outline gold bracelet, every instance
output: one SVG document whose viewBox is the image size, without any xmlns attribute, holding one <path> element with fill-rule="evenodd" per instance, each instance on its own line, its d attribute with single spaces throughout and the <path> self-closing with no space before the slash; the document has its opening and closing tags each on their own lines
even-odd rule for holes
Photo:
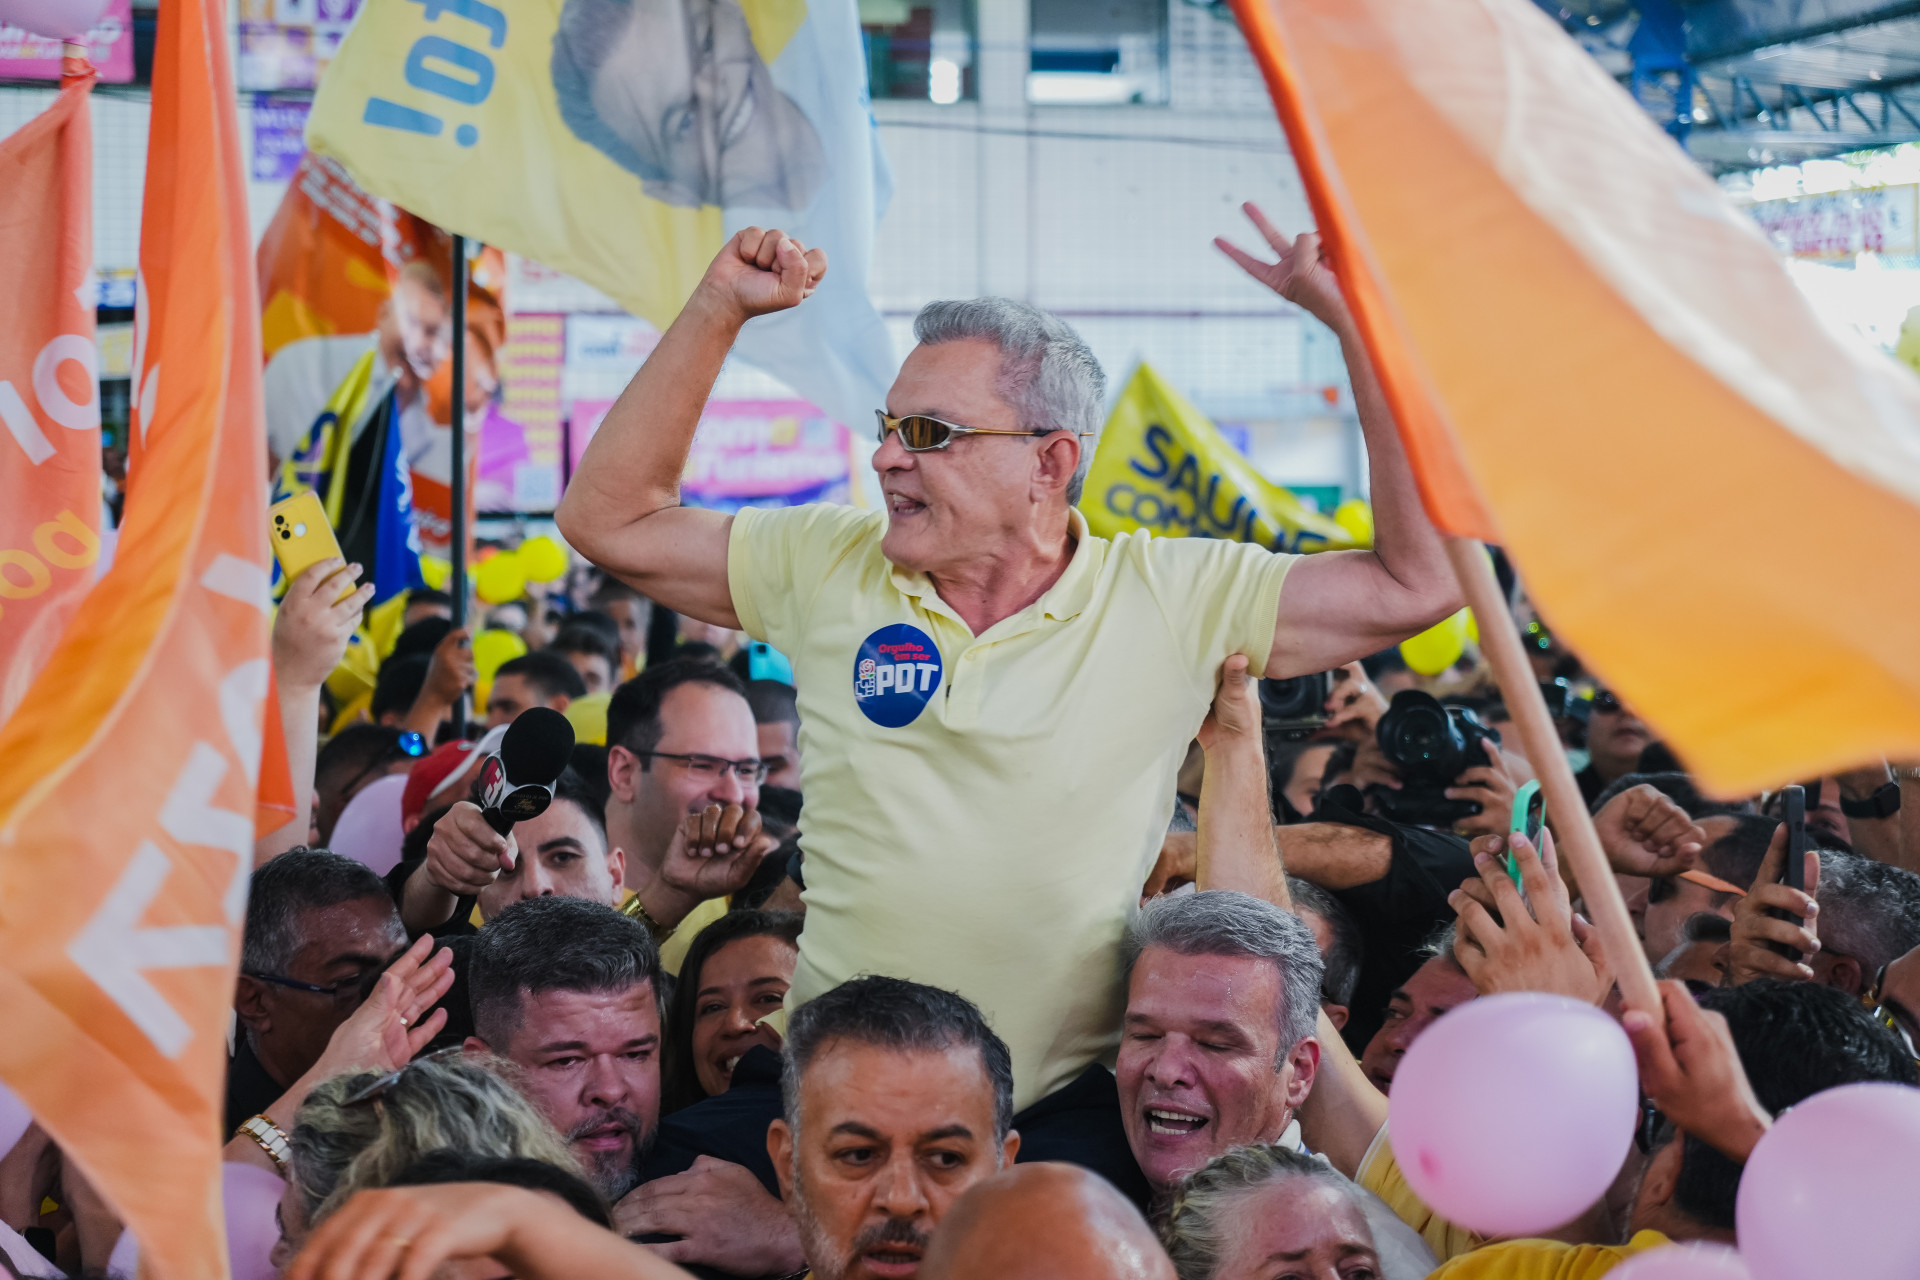
<svg viewBox="0 0 1920 1280">
<path fill-rule="evenodd" d="M 242 1123 L 235 1131 L 235 1136 L 246 1136 L 262 1149 L 274 1163 L 282 1179 L 289 1177 L 291 1149 L 286 1134 L 276 1123 L 264 1114 L 257 1114 Z"/>
<path fill-rule="evenodd" d="M 673 933 L 672 929 L 663 925 L 647 911 L 637 891 L 630 896 L 620 909 L 622 914 L 639 920 L 648 930 L 657 944 L 664 942 Z"/>
</svg>

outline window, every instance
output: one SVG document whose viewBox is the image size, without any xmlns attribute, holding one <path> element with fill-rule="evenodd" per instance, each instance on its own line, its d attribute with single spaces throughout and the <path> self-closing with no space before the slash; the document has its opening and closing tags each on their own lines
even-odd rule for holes
<svg viewBox="0 0 1920 1280">
<path fill-rule="evenodd" d="M 973 0 L 859 0 L 859 12 L 865 41 L 871 97 L 878 99 L 917 99 L 944 105 L 975 98 L 975 25 Z"/>
<path fill-rule="evenodd" d="M 1167 101 L 1167 0 L 1030 0 L 1031 59 L 1027 85 L 1027 99 L 1034 104 L 1067 105 L 1097 105 L 1127 103 L 1163 103 Z"/>
</svg>

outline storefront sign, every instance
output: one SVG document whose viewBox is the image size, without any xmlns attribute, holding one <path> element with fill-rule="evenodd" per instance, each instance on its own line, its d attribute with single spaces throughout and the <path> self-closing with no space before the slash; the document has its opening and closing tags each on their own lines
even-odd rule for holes
<svg viewBox="0 0 1920 1280">
<path fill-rule="evenodd" d="M 1837 192 L 1756 203 L 1749 209 L 1756 222 L 1781 251 L 1795 257 L 1818 259 L 1849 259 L 1860 253 L 1920 255 L 1920 201 L 1920 184 L 1903 185 Z"/>
<path fill-rule="evenodd" d="M 87 36 L 88 56 L 104 83 L 130 83 L 134 77 L 133 41 L 131 0 L 110 0 L 101 17 Z M 62 42 L 0 23 L 0 79 L 42 80 L 57 81 L 61 75 Z"/>
</svg>

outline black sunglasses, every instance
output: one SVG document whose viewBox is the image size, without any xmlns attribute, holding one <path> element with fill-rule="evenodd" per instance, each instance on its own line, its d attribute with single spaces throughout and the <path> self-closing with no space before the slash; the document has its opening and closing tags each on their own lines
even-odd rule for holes
<svg viewBox="0 0 1920 1280">
<path fill-rule="evenodd" d="M 1599 690 L 1592 696 L 1590 711 L 1609 714 L 1617 714 L 1623 710 L 1623 705 L 1616 695 L 1606 690 Z"/>
</svg>

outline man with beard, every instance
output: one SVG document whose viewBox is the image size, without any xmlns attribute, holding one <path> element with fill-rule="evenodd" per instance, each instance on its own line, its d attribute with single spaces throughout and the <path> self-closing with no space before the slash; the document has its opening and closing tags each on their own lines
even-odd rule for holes
<svg viewBox="0 0 1920 1280">
<path fill-rule="evenodd" d="M 772 1123 L 767 1144 L 785 1199 L 799 1227 L 802 1248 L 815 1280 L 908 1280 L 916 1275 L 935 1227 L 960 1195 L 1014 1161 L 1020 1138 L 1011 1130 L 1013 1077 L 1010 1053 L 973 1004 L 954 993 L 898 979 L 868 976 L 844 982 L 797 1009 L 789 1020 L 782 1079 L 784 1117 Z"/>
<path fill-rule="evenodd" d="M 611 1204 L 637 1184 L 639 1164 L 657 1128 L 660 1095 L 658 953 L 645 927 L 605 905 L 572 897 L 542 896 L 518 902 L 489 921 L 474 938 L 468 969 L 475 1034 L 466 1042 L 470 1051 L 489 1051 L 516 1064 L 518 1086 L 565 1137 L 588 1177 Z"/>
</svg>

